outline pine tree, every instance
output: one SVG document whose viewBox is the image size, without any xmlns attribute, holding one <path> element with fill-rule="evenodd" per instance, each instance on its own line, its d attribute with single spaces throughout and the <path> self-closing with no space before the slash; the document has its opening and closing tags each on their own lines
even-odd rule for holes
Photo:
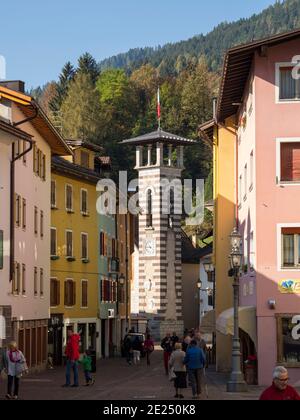
<svg viewBox="0 0 300 420">
<path fill-rule="evenodd" d="M 93 83 L 96 83 L 97 79 L 99 75 L 99 70 L 98 65 L 96 61 L 92 56 L 90 53 L 87 52 L 80 56 L 78 60 L 78 64 L 77 73 L 89 74 Z"/>
<path fill-rule="evenodd" d="M 56 85 L 56 93 L 53 98 L 50 102 L 49 106 L 50 108 L 54 113 L 59 111 L 64 100 L 67 94 L 69 85 L 72 80 L 73 80 L 75 75 L 75 71 L 73 65 L 69 62 L 67 62 L 64 66 L 60 74 L 58 83 Z"/>
</svg>

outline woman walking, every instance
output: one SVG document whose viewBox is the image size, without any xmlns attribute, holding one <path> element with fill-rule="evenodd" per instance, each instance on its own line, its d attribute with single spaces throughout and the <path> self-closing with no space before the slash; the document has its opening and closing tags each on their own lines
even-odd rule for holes
<svg viewBox="0 0 300 420">
<path fill-rule="evenodd" d="M 176 391 L 175 398 L 184 398 L 183 393 L 182 395 L 182 390 L 187 388 L 186 373 L 186 368 L 184 362 L 185 357 L 185 353 L 182 349 L 182 344 L 180 343 L 175 343 L 175 350 L 171 355 L 169 363 L 169 369 L 173 368 L 175 376 L 177 377 L 174 379 L 174 386 Z"/>
<path fill-rule="evenodd" d="M 147 362 L 147 366 L 150 366 L 150 356 L 154 350 L 154 344 L 153 340 L 152 340 L 150 335 L 148 333 L 147 338 L 144 343 L 144 349 L 146 354 Z"/>
<path fill-rule="evenodd" d="M 5 368 L 7 372 L 8 376 L 8 382 L 6 399 L 18 399 L 19 391 L 19 382 L 22 374 L 28 371 L 28 369 L 25 358 L 22 352 L 18 350 L 16 342 L 11 342 L 9 348 L 6 352 L 4 359 Z"/>
</svg>

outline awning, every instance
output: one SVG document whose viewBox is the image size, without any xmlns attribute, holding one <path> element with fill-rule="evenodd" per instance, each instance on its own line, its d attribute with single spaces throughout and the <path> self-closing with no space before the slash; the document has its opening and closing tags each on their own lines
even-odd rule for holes
<svg viewBox="0 0 300 420">
<path fill-rule="evenodd" d="M 216 329 L 215 320 L 215 310 L 211 310 L 204 315 L 201 320 L 201 327 L 200 325 L 201 332 L 203 332 L 205 334 L 210 334 L 214 333 Z"/>
<path fill-rule="evenodd" d="M 256 311 L 256 307 L 239 307 L 239 328 L 246 332 L 250 337 L 253 341 L 257 348 L 257 330 Z M 234 335 L 234 309 L 230 308 L 219 315 L 216 322 L 216 327 L 217 331 L 225 335 Z"/>
</svg>

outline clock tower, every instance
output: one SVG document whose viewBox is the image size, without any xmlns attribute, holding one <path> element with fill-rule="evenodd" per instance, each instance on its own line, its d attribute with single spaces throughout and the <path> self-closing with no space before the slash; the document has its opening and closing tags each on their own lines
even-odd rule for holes
<svg viewBox="0 0 300 420">
<path fill-rule="evenodd" d="M 184 329 L 182 313 L 182 277 L 181 244 L 182 195 L 181 186 L 181 175 L 184 168 L 183 159 L 184 147 L 196 143 L 192 140 L 189 140 L 158 129 L 157 131 L 135 138 L 123 141 L 122 144 L 136 146 L 136 169 L 138 173 L 139 203 L 140 210 L 139 221 L 138 292 L 139 312 L 140 316 L 147 317 L 151 333 L 156 340 L 162 339 L 167 332 L 182 334 Z"/>
</svg>

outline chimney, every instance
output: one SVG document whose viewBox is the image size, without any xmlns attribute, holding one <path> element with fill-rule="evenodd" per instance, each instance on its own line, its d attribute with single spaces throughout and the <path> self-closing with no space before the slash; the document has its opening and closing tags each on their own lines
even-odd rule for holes
<svg viewBox="0 0 300 420">
<path fill-rule="evenodd" d="M 2 86 L 17 92 L 21 93 L 25 93 L 25 84 L 23 81 L 19 80 L 16 80 L 12 81 L 0 81 L 0 86 Z"/>
</svg>

